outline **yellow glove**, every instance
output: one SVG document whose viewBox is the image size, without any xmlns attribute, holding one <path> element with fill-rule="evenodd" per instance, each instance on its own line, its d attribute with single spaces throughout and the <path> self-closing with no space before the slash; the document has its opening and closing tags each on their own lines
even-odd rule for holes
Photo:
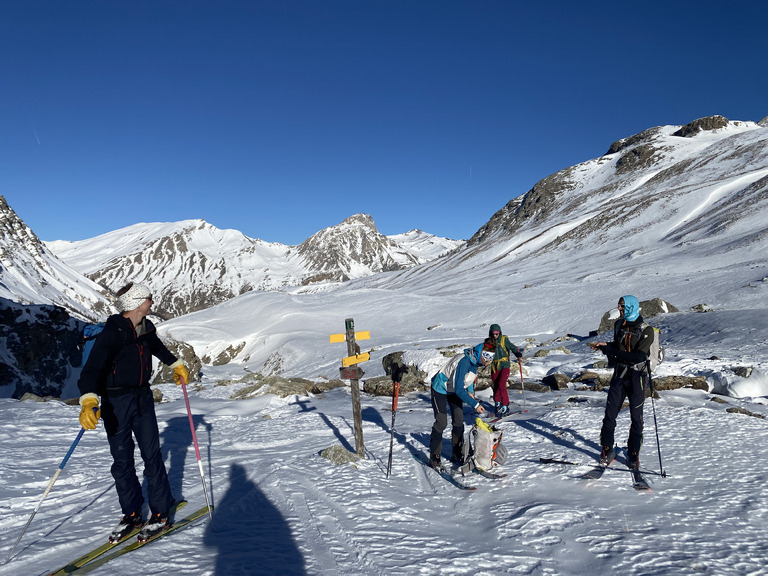
<svg viewBox="0 0 768 576">
<path fill-rule="evenodd" d="M 95 430 L 100 414 L 98 395 L 91 393 L 81 395 L 79 402 L 81 406 L 81 410 L 79 420 L 82 427 L 87 430 Z"/>
<path fill-rule="evenodd" d="M 174 372 L 174 380 L 176 385 L 180 385 L 183 378 L 184 383 L 189 383 L 189 376 L 188 371 L 181 360 L 177 360 L 174 364 L 170 365 Z"/>
</svg>

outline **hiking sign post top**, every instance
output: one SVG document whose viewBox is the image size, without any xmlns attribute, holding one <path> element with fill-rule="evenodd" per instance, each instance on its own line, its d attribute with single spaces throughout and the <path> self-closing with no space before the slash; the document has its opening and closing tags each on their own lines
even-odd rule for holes
<svg viewBox="0 0 768 576">
<path fill-rule="evenodd" d="M 342 359 L 342 365 L 339 376 L 343 379 L 349 379 L 350 383 L 353 406 L 353 417 L 354 423 L 355 445 L 357 455 L 364 459 L 365 453 L 363 441 L 359 386 L 359 380 L 364 374 L 363 370 L 356 365 L 370 359 L 370 354 L 366 352 L 361 354 L 359 345 L 356 343 L 356 339 L 364 340 L 370 338 L 370 331 L 355 332 L 353 318 L 345 319 L 345 334 L 330 334 L 330 343 L 346 342 L 348 356 Z"/>
</svg>

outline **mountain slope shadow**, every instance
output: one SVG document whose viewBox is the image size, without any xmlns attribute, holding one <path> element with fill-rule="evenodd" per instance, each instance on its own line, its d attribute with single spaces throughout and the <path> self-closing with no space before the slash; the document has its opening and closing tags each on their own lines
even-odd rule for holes
<svg viewBox="0 0 768 576">
<path fill-rule="evenodd" d="M 214 510 L 215 533 L 208 524 L 204 538 L 204 545 L 218 548 L 215 576 L 252 575 L 301 576 L 306 574 L 304 559 L 294 541 L 289 527 L 277 508 L 273 505 L 254 482 L 249 479 L 245 468 L 234 463 L 230 470 L 230 482 L 228 490 Z"/>
</svg>

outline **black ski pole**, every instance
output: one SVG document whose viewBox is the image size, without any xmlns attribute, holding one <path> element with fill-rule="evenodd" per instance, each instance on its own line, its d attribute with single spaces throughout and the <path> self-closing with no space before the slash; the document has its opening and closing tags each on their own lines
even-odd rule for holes
<svg viewBox="0 0 768 576">
<path fill-rule="evenodd" d="M 654 421 L 658 455 L 659 458 L 660 474 L 662 477 L 666 477 L 666 474 L 663 468 L 662 461 L 658 428 L 656 414 L 655 409 L 653 381 L 651 374 L 650 358 L 646 362 L 647 371 L 649 379 L 649 386 L 651 394 L 651 398 Z"/>
<path fill-rule="evenodd" d="M 392 403 L 392 410 L 391 433 L 389 452 L 386 476 L 388 478 L 391 472 L 393 449 L 393 444 L 395 428 L 395 422 L 399 393 L 400 382 L 402 375 L 407 371 L 407 367 L 395 366 L 393 369 L 392 378 L 393 382 Z"/>
</svg>

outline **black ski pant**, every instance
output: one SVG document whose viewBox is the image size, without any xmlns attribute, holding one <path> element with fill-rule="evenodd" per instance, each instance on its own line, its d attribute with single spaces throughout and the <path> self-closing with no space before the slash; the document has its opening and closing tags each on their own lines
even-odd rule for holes
<svg viewBox="0 0 768 576">
<path fill-rule="evenodd" d="M 159 435 L 152 394 L 148 387 L 113 396 L 109 394 L 103 398 L 101 412 L 113 460 L 111 469 L 123 515 L 142 511 L 144 501 L 141 484 L 136 474 L 134 455 L 135 446 L 133 438 L 135 437 L 144 465 L 144 476 L 147 482 L 147 497 L 151 514 L 167 514 L 174 502 L 160 448 Z"/>
<path fill-rule="evenodd" d="M 642 371 L 636 371 L 628 367 L 620 366 L 615 369 L 609 388 L 604 417 L 601 432 L 601 447 L 614 447 L 614 435 L 616 424 L 616 419 L 625 399 L 629 399 L 629 407 L 631 423 L 627 443 L 629 453 L 639 453 L 643 442 L 643 409 L 645 397 L 645 388 L 647 380 L 646 373 Z"/>
<path fill-rule="evenodd" d="M 448 413 L 450 409 L 452 423 L 452 430 L 451 434 L 453 451 L 453 456 L 461 457 L 463 445 L 464 428 L 463 403 L 456 393 L 442 394 L 431 389 L 431 400 L 435 419 L 430 436 L 430 454 L 432 458 L 440 457 L 442 449 L 442 437 L 448 422 Z"/>
</svg>

